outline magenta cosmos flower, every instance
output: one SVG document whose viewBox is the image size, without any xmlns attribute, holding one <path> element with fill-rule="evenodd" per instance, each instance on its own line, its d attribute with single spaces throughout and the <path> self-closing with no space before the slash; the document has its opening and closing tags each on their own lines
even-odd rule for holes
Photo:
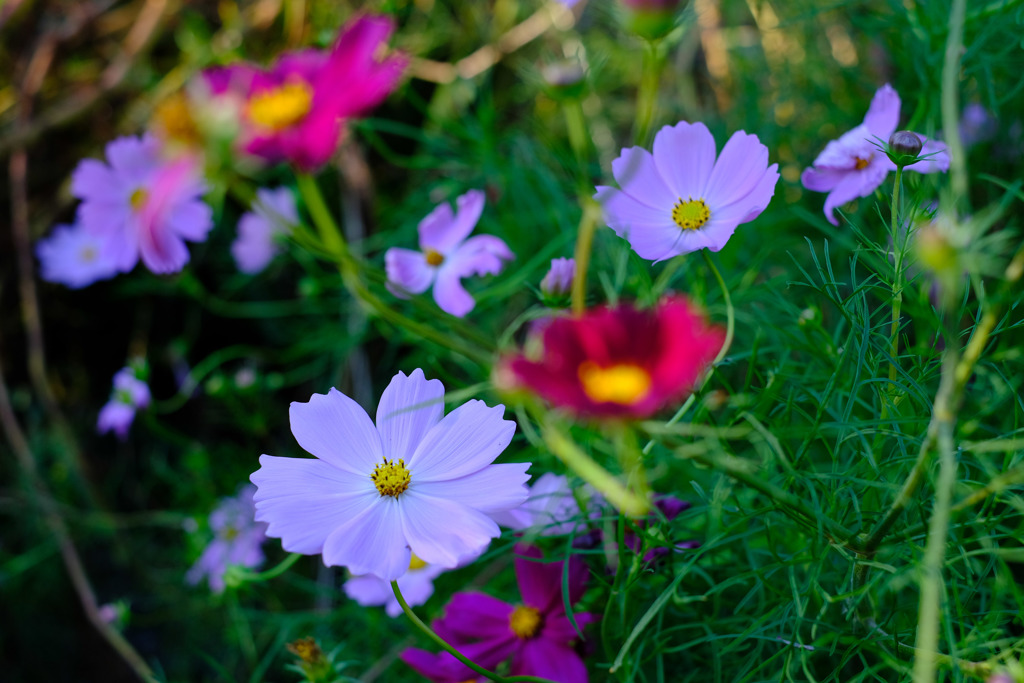
<svg viewBox="0 0 1024 683">
<path fill-rule="evenodd" d="M 514 255 L 502 239 L 489 235 L 469 236 L 479 220 L 485 203 L 485 194 L 479 190 L 472 190 L 457 198 L 457 210 L 454 214 L 448 202 L 439 205 L 418 224 L 420 251 L 392 247 L 384 255 L 389 290 L 403 299 L 410 294 L 421 294 L 433 285 L 433 297 L 441 309 L 457 317 L 462 317 L 471 311 L 475 304 L 474 300 L 461 284 L 461 279 L 473 275 L 499 274 L 506 261 L 514 259 Z"/>
<path fill-rule="evenodd" d="M 639 310 L 628 305 L 593 309 L 578 317 L 555 318 L 543 329 L 541 356 L 537 359 L 521 356 L 511 358 L 504 365 L 516 384 L 534 392 L 553 404 L 582 416 L 640 418 L 647 417 L 690 390 L 698 378 L 720 349 L 724 338 L 721 330 L 707 325 L 703 317 L 681 297 L 669 297 L 652 310 Z"/>
<path fill-rule="evenodd" d="M 223 499 L 210 515 L 209 525 L 215 536 L 206 547 L 199 558 L 186 575 L 186 581 L 194 586 L 205 578 L 212 592 L 221 593 L 225 587 L 225 576 L 230 566 L 239 566 L 249 569 L 257 567 L 264 561 L 262 546 L 266 539 L 266 525 L 255 520 L 255 508 L 253 499 L 256 489 L 253 485 L 245 485 L 235 497 Z"/>
<path fill-rule="evenodd" d="M 231 247 L 231 252 L 240 271 L 249 274 L 256 274 L 263 270 L 280 250 L 279 240 L 283 235 L 287 235 L 299 222 L 298 212 L 294 196 L 288 188 L 282 187 L 273 190 L 261 188 L 256 192 L 256 200 L 252 206 L 252 210 L 243 214 L 238 221 L 238 235 Z"/>
<path fill-rule="evenodd" d="M 477 399 L 466 403 L 443 417 L 444 389 L 439 380 L 427 380 L 419 368 L 409 376 L 399 372 L 383 392 L 374 423 L 353 400 L 333 388 L 328 395 L 314 394 L 308 403 L 291 403 L 291 429 L 299 444 L 317 459 L 260 456 L 261 468 L 250 476 L 259 489 L 256 495 L 257 520 L 269 523 L 268 536 L 281 538 L 285 550 L 306 554 L 322 553 L 326 566 L 344 565 L 354 574 L 374 574 L 388 581 L 400 578 L 409 569 L 412 553 L 428 563 L 451 569 L 501 533 L 489 514 L 517 507 L 525 500 L 528 463 L 491 464 L 511 441 L 516 424 L 503 419 L 504 406 L 490 408 Z"/>
<path fill-rule="evenodd" d="M 345 119 L 359 116 L 381 103 L 396 86 L 407 63 L 406 56 L 397 54 L 382 56 L 394 26 L 390 19 L 377 16 L 361 16 L 349 22 L 330 51 L 306 50 L 283 54 L 265 71 L 246 64 L 212 70 L 206 73 L 206 80 L 213 95 L 242 101 L 242 145 L 246 152 L 272 162 L 288 161 L 306 172 L 317 169 L 329 160 L 341 139 Z"/>
<path fill-rule="evenodd" d="M 134 367 L 125 367 L 116 373 L 113 380 L 113 391 L 110 399 L 100 411 L 97 421 L 97 430 L 99 434 L 114 432 L 117 437 L 122 440 L 126 438 L 137 411 L 148 407 L 151 401 L 151 396 L 148 386 L 137 374 Z"/>
<path fill-rule="evenodd" d="M 62 284 L 73 289 L 81 288 L 100 280 L 107 279 L 117 274 L 118 270 L 115 263 L 109 255 L 104 240 L 86 231 L 77 225 L 57 225 L 51 235 L 36 244 L 36 253 L 41 265 L 41 278 L 46 281 Z"/>
<path fill-rule="evenodd" d="M 901 103 L 899 96 L 887 83 L 876 92 L 863 122 L 855 128 L 845 133 L 837 140 L 830 141 L 809 168 L 805 169 L 801 177 L 802 184 L 809 190 L 828 193 L 824 206 L 825 217 L 834 225 L 838 225 L 835 208 L 854 199 L 870 195 L 896 167 L 886 154 L 883 147 L 898 127 Z M 921 173 L 931 173 L 948 170 L 949 158 L 946 146 L 942 143 L 918 135 L 924 143 L 920 154 L 928 158 L 904 168 Z"/>
<path fill-rule="evenodd" d="M 140 259 L 153 273 L 164 274 L 180 271 L 190 258 L 184 241 L 204 241 L 213 224 L 211 208 L 200 199 L 205 191 L 198 159 L 186 156 L 168 160 L 162 157 L 158 139 L 150 134 L 142 137 L 122 137 L 108 144 L 106 150 L 107 163 L 92 159 L 82 160 L 72 175 L 72 193 L 83 201 L 78 210 L 79 222 L 84 230 L 104 243 L 103 257 L 113 262 L 119 271 L 129 272 Z"/>
<path fill-rule="evenodd" d="M 491 669 L 511 656 L 510 675 L 533 675 L 564 683 L 585 683 L 588 679 L 586 667 L 574 647 L 579 636 L 566 614 L 562 596 L 563 562 L 543 563 L 538 548 L 517 546 L 516 575 L 523 604 L 513 605 L 480 593 L 456 593 L 446 608 L 443 618 L 434 622 L 433 627 L 439 635 L 476 663 Z M 432 675 L 437 672 L 447 675 L 454 659 L 449 653 L 433 654 L 419 649 L 406 649 L 401 656 L 402 660 L 431 680 L 446 680 Z M 569 558 L 568 575 L 568 592 L 570 606 L 581 598 L 587 584 L 588 572 L 585 564 L 576 556 Z M 593 613 L 576 613 L 574 617 L 579 630 L 600 618 Z"/>
<path fill-rule="evenodd" d="M 682 123 L 662 128 L 655 137 L 652 154 L 639 147 L 625 148 L 612 165 L 613 174 L 621 189 L 598 185 L 595 199 L 602 205 L 607 223 L 620 237 L 627 239 L 635 252 L 643 258 L 658 261 L 704 248 L 717 252 L 723 248 L 739 224 L 753 220 L 767 207 L 779 177 L 776 164 L 768 165 L 768 149 L 753 135 L 740 131 L 733 134 L 717 158 L 714 138 L 703 123 Z"/>
</svg>

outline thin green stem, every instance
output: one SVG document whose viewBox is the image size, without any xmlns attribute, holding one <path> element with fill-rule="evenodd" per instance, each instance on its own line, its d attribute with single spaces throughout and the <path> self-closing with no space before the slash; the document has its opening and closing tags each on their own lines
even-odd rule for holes
<svg viewBox="0 0 1024 683">
<path fill-rule="evenodd" d="M 576 159 L 579 176 L 578 181 L 581 191 L 592 191 L 588 176 L 589 158 L 589 137 L 587 131 L 586 120 L 579 97 L 567 97 L 562 99 L 562 109 L 566 122 L 568 137 Z"/>
<path fill-rule="evenodd" d="M 902 172 L 902 166 L 897 166 L 892 197 L 891 214 L 891 237 L 893 241 L 895 268 L 892 289 L 892 316 L 890 332 L 890 350 L 891 360 L 889 370 L 889 392 L 893 394 L 897 373 L 896 359 L 899 351 L 899 336 L 903 281 L 903 245 L 905 237 L 901 238 L 899 230 L 899 207 Z M 883 412 L 888 405 L 883 403 Z"/>
<path fill-rule="evenodd" d="M 442 638 L 415 614 L 404 598 L 396 580 L 392 580 L 391 585 L 394 594 L 405 615 L 412 621 L 415 626 L 437 645 L 475 672 L 497 683 L 558 683 L 545 678 L 525 675 L 519 676 L 503 677 L 475 663 Z"/>
<path fill-rule="evenodd" d="M 944 140 L 949 150 L 951 184 L 957 202 L 965 213 L 969 213 L 969 203 L 966 158 L 959 130 L 959 98 L 960 64 L 963 48 L 963 38 L 966 9 L 966 0 L 953 0 L 949 16 L 948 31 L 942 75 L 941 108 Z"/>
<path fill-rule="evenodd" d="M 343 268 L 349 260 L 349 250 L 341 232 L 328 209 L 314 177 L 304 173 L 296 173 L 297 184 L 326 250 L 335 257 L 339 264 Z"/>
<path fill-rule="evenodd" d="M 586 278 L 589 265 L 594 234 L 599 219 L 601 215 L 600 207 L 591 198 L 584 198 L 583 203 L 583 211 L 578 229 L 574 257 L 576 269 L 572 285 L 571 296 L 572 310 L 575 315 L 580 315 L 584 312 L 586 304 Z"/>
<path fill-rule="evenodd" d="M 654 118 L 661 72 L 662 60 L 660 54 L 660 41 L 648 41 L 644 47 L 641 77 L 639 88 L 637 106 L 637 117 L 635 121 L 634 139 L 637 145 L 646 146 Z"/>
<path fill-rule="evenodd" d="M 268 570 L 261 572 L 248 572 L 240 573 L 238 576 L 246 582 L 261 582 L 273 579 L 283 574 L 295 564 L 303 555 L 296 553 L 291 553 L 276 566 Z"/>
</svg>

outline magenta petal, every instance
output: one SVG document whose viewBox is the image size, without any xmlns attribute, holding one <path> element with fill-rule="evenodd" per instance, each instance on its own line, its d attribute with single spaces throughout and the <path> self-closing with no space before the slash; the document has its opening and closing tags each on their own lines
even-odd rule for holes
<svg viewBox="0 0 1024 683">
<path fill-rule="evenodd" d="M 122 194 L 118 178 L 107 165 L 95 159 L 83 159 L 72 173 L 71 193 L 80 200 L 88 198 L 97 201 L 113 203 L 120 202 Z"/>
<path fill-rule="evenodd" d="M 423 253 L 402 248 L 394 247 L 387 250 L 385 254 L 385 266 L 389 290 L 398 296 L 405 297 L 409 294 L 421 294 L 429 288 L 435 276 L 435 269 L 427 263 Z"/>
<path fill-rule="evenodd" d="M 421 221 L 418 228 L 419 232 L 420 246 L 424 249 L 431 249 L 443 255 L 447 255 L 468 237 L 479 220 L 485 203 L 485 194 L 479 190 L 471 190 L 457 198 L 457 211 L 453 214 L 450 206 L 446 202 L 439 205 Z"/>
<path fill-rule="evenodd" d="M 889 84 L 885 84 L 876 91 L 863 122 L 870 134 L 886 141 L 897 128 L 899 121 L 901 102 L 897 93 Z"/>
<path fill-rule="evenodd" d="M 308 452 L 342 470 L 368 479 L 375 467 L 383 458 L 380 438 L 376 429 L 365 411 L 351 398 L 332 388 L 328 395 L 314 394 L 307 403 L 293 402 L 289 411 L 292 432 L 301 447 Z"/>
<path fill-rule="evenodd" d="M 653 208 L 671 211 L 671 208 L 679 198 L 668 186 L 659 172 L 652 154 L 639 147 L 624 148 L 619 157 L 612 162 L 613 175 L 623 191 L 635 200 Z"/>
<path fill-rule="evenodd" d="M 574 628 L 572 623 L 564 613 L 549 614 L 545 619 L 543 629 L 539 635 L 539 637 L 555 642 L 566 643 L 579 639 L 579 634 L 587 625 L 600 621 L 600 615 L 592 613 L 581 612 L 573 615 L 577 628 Z"/>
<path fill-rule="evenodd" d="M 517 556 L 515 562 L 516 577 L 524 603 L 540 610 L 545 613 L 562 610 L 562 577 L 566 567 L 564 562 L 542 562 L 540 550 L 534 547 L 520 545 L 516 547 Z M 579 557 L 571 556 L 568 560 L 569 603 L 574 603 L 581 598 L 589 576 L 589 571 Z"/>
<path fill-rule="evenodd" d="M 189 260 L 189 252 L 184 243 L 181 239 L 164 228 L 155 218 L 143 216 L 138 220 L 138 229 L 139 249 L 141 260 L 148 269 L 157 274 L 167 274 L 180 271 Z"/>
<path fill-rule="evenodd" d="M 525 485 L 530 476 L 526 473 L 530 463 L 493 464 L 477 472 L 452 480 L 428 482 L 417 482 L 416 489 L 417 493 L 428 497 L 451 501 L 489 514 L 512 509 L 522 505 L 526 500 L 529 493 Z"/>
<path fill-rule="evenodd" d="M 457 269 L 443 267 L 438 271 L 436 281 L 434 285 L 433 294 L 435 301 L 442 310 L 456 317 L 462 317 L 469 313 L 475 306 L 475 300 L 461 284 L 461 274 Z"/>
<path fill-rule="evenodd" d="M 400 658 L 418 673 L 434 683 L 461 683 L 474 682 L 478 680 L 478 674 L 463 664 L 448 652 L 431 653 L 426 651 L 413 648 L 407 648 L 400 653 Z M 476 663 L 493 668 L 492 666 L 475 659 Z"/>
<path fill-rule="evenodd" d="M 471 640 L 511 639 L 515 637 L 510 626 L 510 618 L 514 610 L 513 606 L 489 595 L 473 592 L 458 592 L 453 595 L 445 610 L 444 627 L 454 637 L 461 640 Z"/>
<path fill-rule="evenodd" d="M 504 419 L 504 405 L 489 407 L 480 400 L 470 400 L 447 415 L 427 433 L 408 462 L 409 469 L 415 471 L 417 482 L 444 481 L 455 479 L 477 472 L 492 463 L 510 443 L 515 431 L 515 423 Z"/>
<path fill-rule="evenodd" d="M 511 675 L 533 675 L 561 683 L 587 683 L 588 678 L 586 668 L 579 656 L 571 647 L 542 638 L 534 638 L 524 643 L 518 657 L 512 662 Z"/>
<path fill-rule="evenodd" d="M 889 171 L 882 163 L 873 163 L 863 170 L 850 172 L 839 182 L 827 196 L 824 206 L 824 212 L 827 219 L 834 225 L 839 225 L 837 220 L 833 209 L 854 199 L 871 194 L 885 179 Z"/>
<path fill-rule="evenodd" d="M 414 553 L 425 562 L 453 569 L 465 558 L 481 552 L 491 539 L 500 536 L 500 530 L 495 522 L 479 511 L 451 501 L 419 495 L 416 490 L 416 470 L 411 471 L 413 482 L 408 491 L 401 496 L 405 512 L 402 521 L 402 533 Z"/>
<path fill-rule="evenodd" d="M 714 138 L 703 123 L 690 123 L 681 121 L 674 126 L 666 126 L 657 133 L 653 147 L 653 157 L 659 173 L 670 190 L 676 195 L 676 200 L 703 197 L 708 179 L 715 163 L 716 149 Z"/>
<path fill-rule="evenodd" d="M 410 550 L 402 530 L 403 506 L 400 501 L 389 496 L 379 496 L 369 505 L 364 507 L 363 512 L 352 518 L 349 523 L 332 531 L 325 541 L 322 552 L 325 566 L 345 566 L 355 574 L 374 574 L 387 581 L 396 580 L 408 570 L 411 557 Z"/>
<path fill-rule="evenodd" d="M 379 433 L 384 456 L 391 460 L 403 459 L 411 463 L 413 453 L 430 429 L 440 421 L 444 408 L 444 386 L 438 379 L 426 380 L 422 369 L 416 369 L 408 376 L 401 372 L 395 375 L 382 394 L 376 414 L 376 426 Z"/>
<path fill-rule="evenodd" d="M 743 131 L 738 131 L 730 137 L 717 160 L 707 184 L 703 197 L 712 209 L 730 204 L 750 194 L 762 179 L 768 165 L 768 148 L 760 142 L 756 135 L 747 134 Z"/>
<path fill-rule="evenodd" d="M 300 458 L 286 458 L 264 455 L 260 459 L 261 468 L 251 475 L 250 480 L 259 487 L 254 497 L 256 504 L 256 520 L 269 523 L 266 535 L 282 539 L 282 545 L 287 551 L 308 554 L 320 553 L 327 537 L 336 529 L 345 525 L 375 500 L 380 498 L 369 477 L 356 477 L 319 460 Z"/>
</svg>

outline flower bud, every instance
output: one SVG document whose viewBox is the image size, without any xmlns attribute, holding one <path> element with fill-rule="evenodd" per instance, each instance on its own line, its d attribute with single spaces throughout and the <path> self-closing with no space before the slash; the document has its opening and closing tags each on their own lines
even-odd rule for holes
<svg viewBox="0 0 1024 683">
<path fill-rule="evenodd" d="M 568 303 L 575 274 L 575 260 L 570 258 L 558 258 L 552 260 L 550 269 L 540 283 L 540 288 L 543 303 L 547 306 L 555 308 L 563 307 Z"/>
<path fill-rule="evenodd" d="M 892 161 L 899 167 L 904 167 L 916 162 L 924 143 L 918 135 L 910 131 L 896 131 L 889 137 L 887 154 Z"/>
<path fill-rule="evenodd" d="M 581 94 L 585 80 L 585 72 L 583 66 L 576 60 L 562 60 L 546 64 L 541 70 L 542 77 L 552 91 L 559 94 L 576 95 Z"/>
<path fill-rule="evenodd" d="M 675 26 L 676 12 L 680 5 L 681 0 L 621 0 L 624 12 L 624 25 L 626 29 L 648 40 L 656 40 L 661 38 L 671 31 Z"/>
</svg>

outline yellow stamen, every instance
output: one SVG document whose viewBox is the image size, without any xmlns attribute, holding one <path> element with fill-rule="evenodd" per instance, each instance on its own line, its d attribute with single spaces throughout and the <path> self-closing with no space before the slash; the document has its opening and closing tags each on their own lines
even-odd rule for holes
<svg viewBox="0 0 1024 683">
<path fill-rule="evenodd" d="M 602 367 L 591 361 L 585 361 L 578 367 L 578 376 L 585 394 L 593 401 L 615 403 L 623 405 L 632 405 L 643 399 L 647 394 L 651 385 L 651 376 L 647 371 L 637 365 L 625 363 Z"/>
<path fill-rule="evenodd" d="M 140 211 L 148 198 L 148 191 L 143 188 L 135 189 L 130 196 L 130 205 L 134 211 Z"/>
<path fill-rule="evenodd" d="M 679 199 L 672 210 L 672 218 L 679 228 L 685 230 L 697 230 L 706 224 L 710 217 L 710 211 L 705 202 L 701 199 L 694 199 L 691 197 L 686 201 Z"/>
<path fill-rule="evenodd" d="M 223 538 L 226 540 L 233 540 L 239 536 L 239 532 L 236 528 L 232 527 L 227 527 L 223 532 Z"/>
<path fill-rule="evenodd" d="M 864 159 L 859 157 L 855 157 L 855 170 L 862 170 L 868 166 L 872 158 Z"/>
<path fill-rule="evenodd" d="M 370 477 L 381 496 L 391 496 L 395 498 L 408 489 L 411 479 L 411 474 L 404 464 L 404 460 L 400 459 L 396 462 L 384 458 L 384 462 L 376 466 Z"/>
<path fill-rule="evenodd" d="M 528 639 L 534 637 L 540 629 L 543 620 L 540 612 L 536 608 L 525 606 L 517 606 L 509 618 L 510 629 L 514 632 L 516 636 L 522 639 Z"/>
<path fill-rule="evenodd" d="M 412 552 L 409 567 L 409 571 L 413 571 L 422 569 L 426 567 L 428 564 Z"/>
<path fill-rule="evenodd" d="M 427 248 L 424 253 L 427 263 L 431 266 L 436 267 L 442 264 L 444 260 L 444 256 L 435 250 Z"/>
<path fill-rule="evenodd" d="M 91 246 L 86 246 L 81 249 L 80 254 L 80 260 L 84 263 L 91 263 L 96 259 L 97 255 L 95 248 Z"/>
<path fill-rule="evenodd" d="M 250 120 L 261 127 L 276 131 L 285 129 L 300 121 L 309 113 L 312 104 L 313 90 L 302 80 L 293 80 L 281 86 L 252 96 L 249 101 L 247 111 Z"/>
</svg>

